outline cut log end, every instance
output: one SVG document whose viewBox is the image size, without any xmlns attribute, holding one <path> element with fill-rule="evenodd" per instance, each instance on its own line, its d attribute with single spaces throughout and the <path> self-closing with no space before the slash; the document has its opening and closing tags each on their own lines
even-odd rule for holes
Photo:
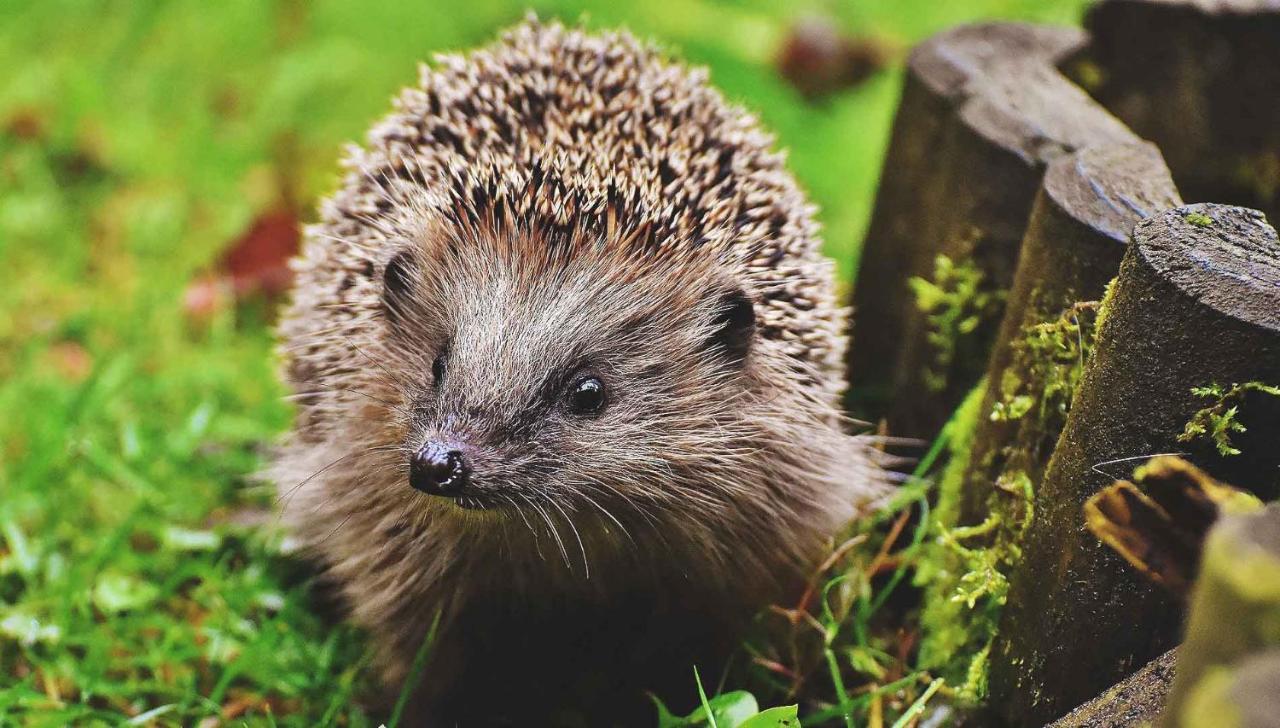
<svg viewBox="0 0 1280 728">
<path fill-rule="evenodd" d="M 1141 220 L 1182 204 L 1159 150 L 1149 142 L 1089 147 L 1049 165 L 1043 185 L 1045 196 L 1070 217 L 1123 245 L 1127 244 L 1134 225 Z"/>
<path fill-rule="evenodd" d="M 1176 208 L 1140 224 L 1137 232 L 1138 247 L 1142 260 L 1156 272 L 1192 298 L 1202 301 L 1226 316 L 1269 329 L 1280 331 L 1280 244 L 1275 230 L 1260 212 L 1247 208 L 1205 203 Z"/>
</svg>

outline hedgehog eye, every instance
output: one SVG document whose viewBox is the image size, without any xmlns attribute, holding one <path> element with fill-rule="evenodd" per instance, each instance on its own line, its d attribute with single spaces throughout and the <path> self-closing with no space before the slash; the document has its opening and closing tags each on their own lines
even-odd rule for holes
<svg viewBox="0 0 1280 728">
<path fill-rule="evenodd" d="M 573 413 L 583 416 L 597 414 L 603 409 L 606 399 L 605 386 L 598 377 L 588 376 L 579 379 L 570 387 L 568 395 L 568 406 Z"/>
</svg>

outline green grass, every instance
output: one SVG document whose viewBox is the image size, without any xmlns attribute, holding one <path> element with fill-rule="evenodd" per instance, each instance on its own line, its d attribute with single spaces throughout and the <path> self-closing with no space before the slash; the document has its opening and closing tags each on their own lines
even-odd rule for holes
<svg viewBox="0 0 1280 728">
<path fill-rule="evenodd" d="M 193 323 L 180 305 L 185 287 L 260 212 L 291 196 L 306 208 L 334 184 L 339 144 L 357 138 L 430 53 L 480 44 L 523 14 L 522 4 L 503 1 L 366 3 L 344 2 L 108 2 L 0 2 L 0 370 L 0 724 L 53 726 L 127 721 L 190 725 L 219 714 L 252 724 L 373 725 L 383 719 L 362 706 L 373 684 L 361 636 L 318 611 L 304 567 L 291 558 L 270 514 L 272 490 L 251 477 L 291 417 L 275 375 L 267 311 L 251 306 Z M 799 9 L 763 0 L 628 3 L 533 1 L 543 16 L 586 17 L 592 26 L 626 25 L 695 63 L 710 65 L 715 83 L 760 114 L 789 150 L 793 167 L 822 209 L 828 247 L 847 281 L 867 218 L 899 83 L 897 69 L 815 107 L 802 102 L 769 66 L 773 49 Z M 1073 20 L 1081 0 L 1046 7 L 1039 0 L 887 1 L 833 0 L 825 5 L 848 30 L 882 36 L 903 46 L 950 24 L 977 16 Z"/>
</svg>

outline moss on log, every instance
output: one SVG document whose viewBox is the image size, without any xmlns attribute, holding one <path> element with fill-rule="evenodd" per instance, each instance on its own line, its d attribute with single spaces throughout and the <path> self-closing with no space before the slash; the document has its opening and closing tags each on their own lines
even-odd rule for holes
<svg viewBox="0 0 1280 728">
<path fill-rule="evenodd" d="M 1108 281 L 1115 277 L 1131 228 L 1142 218 L 1178 204 L 1177 193 L 1157 151 L 1147 143 L 1093 147 L 1059 158 L 1049 165 L 1024 238 L 1018 269 L 989 366 L 969 449 L 953 454 L 938 502 L 931 568 L 918 577 L 925 587 L 921 662 L 956 683 L 985 685 L 985 667 L 957 656 L 983 654 L 990 646 L 1007 591 L 1007 576 L 1021 555 L 1021 542 L 1032 517 L 1032 495 L 1056 442 L 1092 342 L 1097 305 L 1073 302 L 1100 298 Z"/>
<path fill-rule="evenodd" d="M 1241 454 L 1227 455 L 1207 436 L 1178 441 L 1215 391 L 1227 396 L 1232 382 L 1280 382 L 1280 241 L 1258 211 L 1201 203 L 1168 211 L 1138 224 L 1104 309 L 1097 343 L 1035 501 L 1035 517 L 1025 541 L 1023 556 L 1011 579 L 1009 596 L 991 658 L 991 704 L 1000 719 L 1011 725 L 1043 724 L 1060 716 L 1170 648 L 1176 640 L 1182 612 L 1176 600 L 1145 581 L 1084 528 L 1082 507 L 1087 498 L 1128 470 L 1136 460 L 1178 450 L 1215 477 L 1265 497 L 1277 495 L 1280 463 L 1280 398 L 1263 394 L 1221 412 L 1218 419 L 1238 418 L 1248 426 L 1235 443 Z"/>
<path fill-rule="evenodd" d="M 1013 275 L 1023 231 L 1047 161 L 1089 145 L 1137 142 L 1137 137 L 1056 70 L 1056 64 L 1078 51 L 1087 37 L 1077 29 L 998 23 L 959 27 L 930 38 L 913 50 L 854 291 L 855 325 L 850 361 L 854 413 L 875 419 L 887 416 L 892 434 L 930 437 L 982 374 Z"/>
<path fill-rule="evenodd" d="M 976 433 L 961 506 L 960 523 L 971 524 L 1005 511 L 1008 499 L 997 485 L 1023 479 L 1038 485 L 1065 418 L 1091 342 L 1096 311 L 1083 307 L 1071 310 L 1077 301 L 1098 301 L 1117 272 L 1133 226 L 1143 219 L 1182 203 L 1158 151 L 1149 143 L 1089 148 L 1050 163 L 1030 218 L 1012 288 L 987 369 L 988 389 L 983 407 L 985 416 Z M 1066 338 L 1052 336 L 1052 328 L 1066 313 L 1068 330 L 1060 331 Z"/>
</svg>

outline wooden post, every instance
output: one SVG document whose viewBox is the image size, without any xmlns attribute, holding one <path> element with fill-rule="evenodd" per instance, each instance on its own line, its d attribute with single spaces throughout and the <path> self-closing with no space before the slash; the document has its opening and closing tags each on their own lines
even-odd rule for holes
<svg viewBox="0 0 1280 728">
<path fill-rule="evenodd" d="M 1050 163 L 1028 225 L 1012 289 L 987 370 L 988 388 L 961 492 L 960 524 L 975 524 L 995 511 L 1016 518 L 1024 511 L 1023 503 L 1015 504 L 1016 513 L 1005 513 L 1009 495 L 997 492 L 995 485 L 1016 479 L 1039 483 L 1066 417 L 1075 384 L 1087 356 L 1096 311 L 1071 309 L 1078 301 L 1098 301 L 1117 272 L 1132 229 L 1142 219 L 1182 203 L 1158 151 L 1148 143 L 1088 148 Z M 1038 332 L 1060 320 L 1064 314 L 1075 319 L 1075 333 L 1066 332 L 1066 348 L 1051 341 L 1038 341 Z"/>
<path fill-rule="evenodd" d="M 1163 151 L 1181 190 L 1188 199 L 1226 202 L 1258 208 L 1274 220 L 1280 219 L 1280 5 L 1270 0 L 1104 0 L 1091 7 L 1085 22 L 1092 39 L 1085 53 L 1066 65 L 1069 73 L 1093 92 L 1097 99 L 1144 138 L 1154 141 Z"/>
<path fill-rule="evenodd" d="M 1053 723 L 1048 728 L 1129 728 L 1156 722 L 1163 710 L 1168 692 L 1174 679 L 1177 650 L 1170 650 L 1112 688 Z"/>
<path fill-rule="evenodd" d="M 1013 285 L 987 371 L 987 384 L 970 427 L 969 446 L 956 449 L 940 483 L 934 521 L 948 536 L 962 535 L 960 544 L 941 534 L 930 548 L 934 568 L 920 577 L 925 587 L 922 621 L 935 628 L 925 629 L 920 652 L 922 664 L 953 680 L 968 680 L 969 668 L 957 666 L 956 654 L 979 654 L 990 645 L 1004 601 L 1003 582 L 1018 561 L 1031 515 L 1034 492 L 1059 436 L 1092 345 L 1099 298 L 1117 272 L 1133 226 L 1143 218 L 1180 203 L 1158 151 L 1147 143 L 1091 147 L 1050 162 L 1028 224 Z M 988 587 L 974 590 L 975 572 Z"/>
<path fill-rule="evenodd" d="M 1255 210 L 1203 203 L 1177 208 L 1138 224 L 1117 280 L 1104 304 L 1093 357 L 1083 376 L 1057 448 L 1035 496 L 1035 515 L 1025 541 L 1022 557 L 1011 578 L 1007 604 L 991 656 L 991 709 L 1009 726 L 1049 723 L 1170 648 L 1176 640 L 1181 616 L 1177 602 L 1143 580 L 1083 528 L 1082 504 L 1089 496 L 1151 455 L 1177 451 L 1214 476 L 1268 498 L 1278 493 L 1280 398 L 1269 394 L 1265 385 L 1280 383 L 1280 245 L 1275 232 Z M 1233 431 L 1232 423 L 1247 426 L 1248 432 Z"/>
<path fill-rule="evenodd" d="M 1079 49 L 1087 38 L 1078 29 L 999 23 L 959 27 L 932 37 L 913 50 L 854 291 L 855 326 L 850 361 L 854 413 L 875 419 L 887 415 L 892 434 L 930 437 L 985 370 L 988 351 L 1003 309 L 1002 298 L 1011 283 L 1025 224 L 1047 161 L 1092 144 L 1137 142 L 1137 137 L 1056 70 L 1055 65 Z"/>
<path fill-rule="evenodd" d="M 1243 659 L 1271 650 L 1268 673 L 1280 677 L 1280 662 L 1275 655 L 1280 655 L 1280 505 L 1272 505 L 1256 513 L 1225 515 L 1211 531 L 1205 547 L 1201 576 L 1194 589 L 1186 639 L 1179 656 L 1176 676 L 1161 723 L 1168 728 L 1194 728 L 1205 725 L 1234 725 L 1228 718 L 1233 708 L 1239 715 L 1249 715 L 1251 709 L 1269 705 L 1280 711 L 1280 680 L 1271 684 L 1270 689 L 1239 702 L 1227 699 L 1235 688 L 1249 683 L 1253 668 L 1241 667 Z M 1226 709 L 1211 723 L 1203 722 L 1207 705 Z M 1271 714 L 1272 722 L 1258 724 L 1274 726 L 1280 712 Z"/>
</svg>

